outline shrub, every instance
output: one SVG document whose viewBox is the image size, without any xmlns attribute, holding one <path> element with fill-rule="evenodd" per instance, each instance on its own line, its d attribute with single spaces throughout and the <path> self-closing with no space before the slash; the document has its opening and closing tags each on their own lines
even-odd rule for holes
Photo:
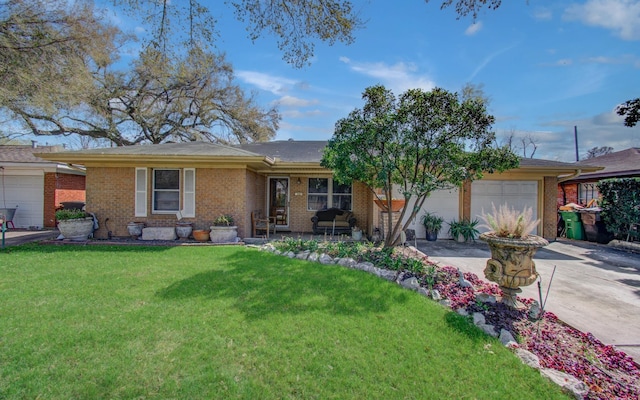
<svg viewBox="0 0 640 400">
<path fill-rule="evenodd" d="M 79 209 L 63 209 L 62 210 L 58 210 L 55 214 L 56 220 L 61 221 L 73 219 L 81 219 L 87 217 L 87 213 Z"/>
<path fill-rule="evenodd" d="M 612 233 L 619 238 L 625 238 L 628 232 L 630 224 L 635 223 L 640 223 L 640 178 L 617 178 L 613 179 L 600 180 L 597 184 L 601 197 L 602 218 L 608 231 Z"/>
<path fill-rule="evenodd" d="M 471 240 L 475 240 L 475 239 L 479 232 L 476 227 L 480 222 L 476 219 L 472 221 L 468 219 L 463 219 L 457 222 L 455 219 L 449 223 L 449 235 L 453 238 L 457 240 L 459 236 L 463 237 L 465 242 Z"/>
</svg>

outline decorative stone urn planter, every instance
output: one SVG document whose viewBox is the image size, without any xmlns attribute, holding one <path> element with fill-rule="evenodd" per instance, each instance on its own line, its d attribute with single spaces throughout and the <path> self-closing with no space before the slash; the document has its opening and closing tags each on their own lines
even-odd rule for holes
<svg viewBox="0 0 640 400">
<path fill-rule="evenodd" d="M 358 241 L 362 240 L 363 234 L 361 230 L 352 230 L 352 238 L 353 240 Z"/>
<path fill-rule="evenodd" d="M 68 239 L 74 241 L 80 241 L 88 239 L 89 235 L 93 233 L 94 223 L 93 218 L 87 217 L 88 218 L 71 219 L 58 221 L 58 229 L 65 239 Z"/>
<path fill-rule="evenodd" d="M 538 275 L 532 258 L 538 249 L 549 244 L 547 240 L 539 236 L 530 235 L 523 239 L 499 237 L 490 232 L 481 234 L 479 238 L 489 245 L 492 259 L 488 259 L 484 272 L 486 278 L 498 284 L 503 293 L 502 302 L 510 307 L 518 309 L 524 307 L 517 299 L 517 294 L 523 291 L 519 287 L 530 285 L 538 279 Z"/>
<path fill-rule="evenodd" d="M 210 236 L 211 242 L 216 243 L 231 243 L 237 241 L 237 226 L 211 226 Z"/>
<path fill-rule="evenodd" d="M 204 242 L 209 241 L 210 237 L 209 230 L 201 230 L 197 229 L 192 231 L 193 238 L 197 241 L 202 242 Z"/>
<path fill-rule="evenodd" d="M 176 234 L 180 240 L 187 240 L 191 234 L 193 229 L 192 223 L 188 222 L 177 222 L 175 230 L 176 230 Z"/>
<path fill-rule="evenodd" d="M 145 222 L 131 222 L 127 224 L 127 228 L 128 232 L 132 239 L 137 240 L 142 234 L 142 230 L 145 226 Z"/>
</svg>

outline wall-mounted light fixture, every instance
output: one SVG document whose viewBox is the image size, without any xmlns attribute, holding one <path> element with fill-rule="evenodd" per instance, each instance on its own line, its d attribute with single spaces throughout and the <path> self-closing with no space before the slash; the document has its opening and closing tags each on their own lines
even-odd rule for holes
<svg viewBox="0 0 640 400">
<path fill-rule="evenodd" d="M 296 183 L 299 185 L 301 184 L 301 180 L 298 176 Z"/>
</svg>

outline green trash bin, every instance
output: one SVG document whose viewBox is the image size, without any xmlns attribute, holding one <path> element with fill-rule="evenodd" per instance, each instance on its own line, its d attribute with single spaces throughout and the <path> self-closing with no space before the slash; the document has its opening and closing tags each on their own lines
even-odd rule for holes
<svg viewBox="0 0 640 400">
<path fill-rule="evenodd" d="M 566 237 L 570 239 L 580 240 L 584 240 L 585 236 L 583 226 L 581 221 L 580 216 L 577 212 L 569 211 L 560 211 L 562 218 L 565 222 Z"/>
</svg>

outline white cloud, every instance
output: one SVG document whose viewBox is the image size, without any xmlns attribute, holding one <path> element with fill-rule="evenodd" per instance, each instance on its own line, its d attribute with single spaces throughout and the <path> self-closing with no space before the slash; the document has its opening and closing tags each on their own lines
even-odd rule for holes
<svg viewBox="0 0 640 400">
<path fill-rule="evenodd" d="M 589 117 L 573 120 L 557 120 L 544 123 L 543 126 L 556 127 L 551 135 L 547 135 L 541 140 L 538 152 L 542 158 L 556 159 L 569 162 L 574 161 L 575 157 L 574 126 L 577 126 L 578 134 L 578 151 L 581 156 L 589 149 L 594 147 L 607 146 L 613 147 L 617 151 L 640 145 L 640 132 L 636 129 L 628 128 L 623 125 L 623 118 L 612 110 Z"/>
<path fill-rule="evenodd" d="M 303 118 L 316 117 L 321 116 L 326 114 L 322 111 L 317 109 L 314 110 L 305 111 L 295 110 L 289 110 L 283 111 L 282 110 L 281 115 L 286 118 L 297 118 L 295 119 Z"/>
<path fill-rule="evenodd" d="M 313 105 L 318 104 L 318 100 L 307 100 L 291 96 L 284 96 L 274 102 L 278 105 L 288 107 L 307 107 Z"/>
<path fill-rule="evenodd" d="M 282 77 L 274 76 L 259 72 L 251 71 L 237 71 L 235 76 L 244 82 L 255 86 L 262 90 L 268 91 L 277 95 L 282 95 L 292 87 L 296 85 L 297 81 Z"/>
<path fill-rule="evenodd" d="M 589 0 L 582 4 L 573 4 L 566 9 L 562 18 L 569 20 L 577 20 L 587 25 L 593 26 L 597 26 L 612 30 L 623 39 L 628 40 L 640 40 L 640 12 L 640 2 L 632 0 Z"/>
<path fill-rule="evenodd" d="M 470 36 L 472 36 L 479 32 L 482 29 L 483 25 L 481 21 L 477 21 L 468 27 L 465 31 L 465 35 Z"/>
<path fill-rule="evenodd" d="M 537 7 L 534 11 L 533 16 L 535 19 L 540 20 L 551 20 L 553 16 L 552 12 L 549 8 L 543 7 Z"/>
<path fill-rule="evenodd" d="M 479 73 L 494 59 L 500 55 L 510 50 L 516 46 L 514 45 L 507 47 L 494 52 L 485 57 L 479 65 L 475 69 L 467 80 L 469 82 L 473 80 L 476 76 Z"/>
<path fill-rule="evenodd" d="M 346 57 L 340 57 L 340 61 L 348 65 L 352 71 L 377 79 L 383 84 L 392 90 L 395 94 L 399 94 L 411 88 L 420 88 L 424 90 L 430 90 L 435 87 L 435 83 L 429 78 L 418 74 L 416 65 L 412 63 L 408 63 L 400 62 L 393 65 L 389 65 L 383 62 L 367 63 L 355 62 Z"/>
</svg>

